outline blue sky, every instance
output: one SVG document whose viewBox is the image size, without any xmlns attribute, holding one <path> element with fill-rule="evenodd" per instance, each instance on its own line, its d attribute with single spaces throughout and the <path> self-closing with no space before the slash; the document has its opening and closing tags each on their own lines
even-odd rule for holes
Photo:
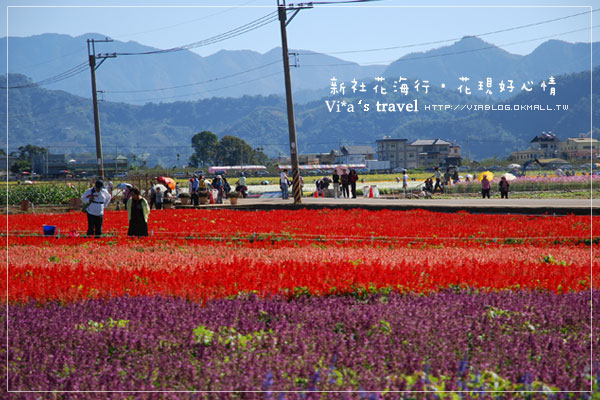
<svg viewBox="0 0 600 400">
<path fill-rule="evenodd" d="M 600 0 L 566 1 L 538 0 L 506 1 L 397 1 L 386 0 L 367 4 L 338 6 L 320 6 L 300 12 L 288 27 L 289 48 L 329 53 L 343 59 L 364 64 L 387 64 L 408 53 L 451 44 L 453 39 L 468 35 L 476 35 L 569 16 L 600 7 Z M 277 0 L 222 0 L 196 1 L 182 0 L 175 2 L 147 0 L 143 1 L 72 1 L 2 0 L 2 36 L 28 36 L 46 33 L 61 33 L 76 36 L 91 32 L 100 33 L 121 41 L 133 40 L 142 44 L 159 48 L 169 48 L 205 39 L 228 31 L 275 11 Z M 600 28 L 590 29 L 593 24 L 600 24 L 600 13 L 595 12 L 525 28 L 482 36 L 483 39 L 516 54 L 528 54 L 541 43 L 552 38 L 573 42 L 597 41 Z M 235 50 L 250 49 L 263 53 L 281 44 L 278 22 L 273 22 L 249 33 L 211 45 L 194 49 L 199 55 L 206 56 L 223 49 Z M 449 42 L 419 46 L 412 45 L 441 40 Z M 389 47 L 397 47 L 389 50 L 362 51 Z M 110 52 L 110 44 L 100 50 Z"/>
</svg>

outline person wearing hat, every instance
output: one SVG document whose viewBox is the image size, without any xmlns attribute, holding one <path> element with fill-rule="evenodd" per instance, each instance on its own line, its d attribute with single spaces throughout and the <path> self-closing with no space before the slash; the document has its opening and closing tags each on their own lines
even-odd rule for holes
<svg viewBox="0 0 600 400">
<path fill-rule="evenodd" d="M 82 196 L 82 202 L 87 205 L 85 211 L 87 215 L 88 225 L 87 236 L 91 236 L 100 237 L 102 234 L 102 229 L 104 210 L 108 205 L 110 203 L 111 197 L 107 190 L 104 188 L 104 184 L 102 180 L 97 180 L 92 188 L 88 189 Z"/>
</svg>

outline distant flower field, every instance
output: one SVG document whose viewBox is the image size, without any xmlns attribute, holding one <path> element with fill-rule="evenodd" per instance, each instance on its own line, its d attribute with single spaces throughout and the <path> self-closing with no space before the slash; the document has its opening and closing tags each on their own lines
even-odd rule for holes
<svg viewBox="0 0 600 400">
<path fill-rule="evenodd" d="M 106 213 L 104 239 L 83 238 L 86 222 L 84 213 L 1 216 L 0 233 L 7 236 L 8 277 L 0 285 L 0 299 L 8 305 L 8 332 L 6 316 L 0 316 L 1 341 L 8 342 L 8 363 L 0 366 L 11 390 L 92 390 L 183 391 L 173 397 L 184 398 L 194 391 L 259 391 L 245 394 L 227 393 L 227 398 L 399 398 L 398 391 L 467 392 L 474 398 L 526 398 L 534 392 L 546 392 L 598 390 L 599 365 L 594 364 L 589 350 L 600 353 L 598 321 L 591 326 L 590 306 L 599 307 L 600 260 L 596 250 L 600 237 L 598 217 L 448 214 L 419 211 L 312 210 L 286 211 L 164 210 L 150 213 L 150 238 L 128 239 L 126 211 Z M 60 231 L 59 238 L 42 236 L 42 224 L 55 225 Z M 104 393 L 103 398 L 125 398 L 127 393 Z M 451 398 L 460 398 L 459 393 L 444 393 Z M 342 391 L 333 396 L 322 391 Z"/>
<path fill-rule="evenodd" d="M 534 191 L 553 191 L 555 192 L 565 190 L 588 190 L 597 189 L 600 184 L 600 175 L 579 175 L 575 176 L 553 176 L 549 177 L 539 176 L 523 176 L 509 182 L 511 191 L 521 192 Z M 462 181 L 455 185 L 451 185 L 448 189 L 449 193 L 469 193 L 481 191 L 481 183 L 477 180 L 468 182 Z M 492 190 L 497 192 L 498 183 L 501 177 L 499 175 L 492 180 Z"/>
</svg>

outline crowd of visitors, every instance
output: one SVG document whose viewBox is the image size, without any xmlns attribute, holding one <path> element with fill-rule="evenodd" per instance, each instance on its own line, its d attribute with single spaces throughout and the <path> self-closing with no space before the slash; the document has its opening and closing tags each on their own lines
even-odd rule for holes
<svg viewBox="0 0 600 400">
<path fill-rule="evenodd" d="M 153 180 L 145 192 L 129 184 L 119 184 L 117 188 L 122 189 L 121 185 L 126 185 L 123 191 L 122 200 L 128 213 L 128 236 L 148 236 L 148 217 L 153 208 L 161 210 L 165 203 L 171 203 L 182 194 L 179 183 L 172 180 L 172 185 L 160 186 Z M 102 235 L 104 211 L 110 202 L 114 189 L 111 181 L 105 186 L 103 180 L 98 180 L 82 196 L 83 209 L 86 214 L 88 223 L 87 235 L 98 237 Z M 187 189 L 193 206 L 206 202 L 199 199 L 203 198 L 212 203 L 220 204 L 231 195 L 231 186 L 226 177 L 217 173 L 211 181 L 202 174 L 194 174 L 189 180 Z M 331 177 L 327 176 L 315 180 L 315 197 L 356 198 L 358 175 L 356 169 L 340 168 L 333 171 Z M 463 177 L 459 176 L 457 168 L 447 168 L 444 174 L 436 165 L 432 176 L 426 178 L 419 190 L 424 191 L 429 199 L 437 191 L 444 193 L 449 185 L 459 183 Z M 292 183 L 287 168 L 280 171 L 279 182 L 282 198 L 287 201 Z M 247 177 L 241 172 L 235 184 L 236 197 L 248 197 Z M 498 190 L 502 199 L 509 199 L 510 184 L 506 176 L 502 176 L 498 184 Z M 485 172 L 480 178 L 482 198 L 490 198 L 491 180 Z M 408 171 L 403 169 L 401 178 L 396 176 L 396 181 L 401 184 L 403 196 L 406 199 L 409 189 L 409 180 Z M 299 175 L 300 193 L 302 193 L 304 185 L 303 177 Z M 466 174 L 465 181 L 468 182 L 473 178 Z M 155 178 L 157 183 L 166 178 Z"/>
</svg>

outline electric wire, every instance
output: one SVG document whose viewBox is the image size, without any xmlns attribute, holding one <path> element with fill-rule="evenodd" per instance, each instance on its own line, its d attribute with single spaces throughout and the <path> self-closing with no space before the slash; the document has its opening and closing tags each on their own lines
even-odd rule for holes
<svg viewBox="0 0 600 400">
<path fill-rule="evenodd" d="M 186 50 L 197 47 L 204 46 L 215 43 L 250 32 L 276 20 L 278 18 L 275 11 L 258 19 L 227 32 L 202 41 L 191 43 L 190 44 L 169 49 L 135 53 L 114 53 L 117 55 L 137 55 L 158 54 Z M 68 70 L 56 75 L 34 83 L 27 84 L 8 87 L 0 87 L 0 89 L 20 89 L 36 87 L 56 83 L 74 76 L 86 70 L 88 62 L 86 61 Z"/>
<path fill-rule="evenodd" d="M 168 29 L 173 28 L 184 25 L 203 20 L 238 9 L 256 1 L 257 0 L 252 0 L 241 4 L 238 6 L 234 6 L 228 7 L 224 10 L 220 11 L 201 17 L 166 26 L 151 29 L 128 34 L 121 34 L 111 37 L 114 38 L 123 38 L 135 36 L 146 33 L 154 32 Z"/>
<path fill-rule="evenodd" d="M 8 113 L 8 118 L 14 118 L 30 116 L 35 116 L 49 113 L 58 111 L 67 107 L 74 107 L 84 103 L 87 103 L 91 101 L 91 99 L 84 99 L 70 104 L 53 107 L 44 111 L 36 112 L 32 111 L 31 113 L 19 114 L 14 114 Z M 74 110 L 60 114 L 63 115 L 68 115 L 77 112 L 82 111 L 78 109 L 74 109 Z"/>
<path fill-rule="evenodd" d="M 43 80 L 22 85 L 12 86 L 5 87 L 5 86 L 0 87 L 0 89 L 19 89 L 32 88 L 36 87 L 49 85 L 55 83 L 68 79 L 79 74 L 84 71 L 88 69 L 88 61 L 85 61 L 69 69 L 54 76 L 43 79 Z"/>
<path fill-rule="evenodd" d="M 32 69 L 36 67 L 54 62 L 68 58 L 71 56 L 82 52 L 82 49 L 78 49 L 74 51 L 69 53 L 57 55 L 56 57 L 45 61 L 34 64 L 26 65 L 19 67 L 26 70 L 27 69 Z"/>
<path fill-rule="evenodd" d="M 348 54 L 370 52 L 382 51 L 417 47 L 452 42 L 462 39 L 463 37 L 449 39 L 432 41 L 412 44 L 387 47 L 366 49 L 331 52 L 323 53 L 300 53 L 299 55 L 313 56 L 316 55 L 327 55 Z M 522 29 L 554 22 L 587 14 L 598 11 L 600 9 L 595 9 L 595 10 L 583 12 L 562 17 L 514 27 L 473 35 L 469 35 L 465 37 L 480 37 Z"/>
<path fill-rule="evenodd" d="M 590 28 L 584 28 L 582 29 L 570 31 L 548 36 L 505 44 L 499 45 L 492 45 L 475 49 L 471 49 L 454 52 L 416 57 L 404 58 L 395 61 L 398 62 L 425 59 L 441 57 L 467 53 L 515 45 L 531 41 L 541 40 L 553 37 L 561 36 L 588 29 Z M 275 61 L 252 69 L 229 75 L 194 83 L 164 88 L 133 91 L 108 91 L 105 93 L 135 93 L 160 91 L 192 86 L 211 82 L 221 80 L 240 75 L 253 71 L 278 63 L 280 61 Z M 305 64 L 304 67 L 335 66 L 342 66 L 357 65 L 354 63 L 349 63 L 323 64 Z M 202 92 L 171 96 L 166 98 L 170 98 L 190 96 L 206 92 L 212 92 L 236 86 L 238 85 L 224 87 L 208 90 Z M 130 99 L 128 100 L 142 101 L 149 99 Z M 249 82 L 256 81 L 257 79 L 246 81 Z M 591 28 L 599 27 L 600 25 L 596 25 Z M 258 78 L 263 79 L 264 77 Z"/>
<path fill-rule="evenodd" d="M 232 74 L 215 78 L 213 78 L 203 81 L 175 86 L 153 89 L 136 90 L 124 91 L 105 91 L 105 93 L 121 94 L 124 93 L 138 93 L 160 91 L 182 88 L 187 87 L 204 84 L 208 83 L 222 80 L 241 75 L 264 68 L 281 62 L 280 59 L 254 68 Z"/>
<path fill-rule="evenodd" d="M 139 98 L 127 99 L 130 101 L 146 101 L 161 100 L 181 97 L 192 96 L 196 96 L 204 93 L 208 93 L 220 91 L 226 89 L 243 85 L 248 83 L 257 81 L 274 76 L 282 74 L 284 72 L 281 71 L 261 76 L 254 79 L 244 81 L 239 83 L 217 88 L 192 93 L 177 95 L 163 97 L 143 98 Z"/>
<path fill-rule="evenodd" d="M 132 52 L 114 53 L 118 56 L 127 56 L 144 55 L 163 54 L 196 48 L 211 45 L 250 32 L 277 20 L 278 16 L 276 10 L 262 17 L 231 30 L 215 36 L 188 44 L 167 49 L 149 51 L 145 52 Z"/>
<path fill-rule="evenodd" d="M 370 63 L 402 62 L 426 59 L 436 58 L 449 56 L 468 53 L 491 49 L 498 49 L 519 44 L 551 38 L 567 35 L 573 33 L 579 32 L 593 28 L 600 27 L 600 25 L 595 25 L 591 27 L 579 29 L 560 33 L 546 36 L 509 43 L 498 45 L 492 45 L 478 48 L 439 54 L 432 54 L 420 56 L 408 57 L 404 57 L 393 60 L 388 60 L 374 61 Z M 356 66 L 358 63 L 348 62 L 343 63 L 327 64 L 303 64 L 302 67 L 340 66 Z"/>
<path fill-rule="evenodd" d="M 157 54 L 188 49 L 208 45 L 234 37 L 258 28 L 276 20 L 275 11 L 258 19 L 227 32 L 201 41 L 169 49 L 135 53 L 115 53 L 119 55 L 138 55 Z M 7 89 L 18 89 L 36 87 L 56 83 L 76 75 L 87 69 L 82 67 L 88 63 L 84 62 L 56 76 L 47 78 L 41 81 L 29 84 L 10 87 Z M 457 52 L 402 59 L 397 61 L 404 61 L 431 58 L 489 49 L 496 47 L 507 46 L 564 35 L 590 29 L 585 28 L 554 35 L 496 46 L 491 46 Z M 385 50 L 404 48 L 443 43 L 460 39 L 458 38 L 383 48 L 345 51 L 326 53 L 300 53 L 300 55 L 312 56 L 324 54 L 328 55 L 378 51 Z M 553 19 L 474 35 L 469 37 L 478 37 L 520 29 L 558 21 L 598 11 L 597 9 Z M 215 80 L 225 79 L 227 76 L 205 81 L 168 88 L 134 91 L 114 91 L 111 93 L 128 93 L 165 90 L 205 83 Z M 325 64 L 311 64 L 303 65 L 308 67 L 356 65 L 356 63 L 347 63 Z M 326 2 L 314 2 L 311 4 L 333 4 Z M 234 76 L 254 70 L 253 69 L 229 76 Z M 363 2 L 366 0 L 356 0 L 351 2 Z M 386 61 L 376 61 L 370 63 L 380 63 Z M 1 90 L 8 87 L 0 87 Z M 590 28 L 599 27 L 596 25 Z"/>
</svg>

